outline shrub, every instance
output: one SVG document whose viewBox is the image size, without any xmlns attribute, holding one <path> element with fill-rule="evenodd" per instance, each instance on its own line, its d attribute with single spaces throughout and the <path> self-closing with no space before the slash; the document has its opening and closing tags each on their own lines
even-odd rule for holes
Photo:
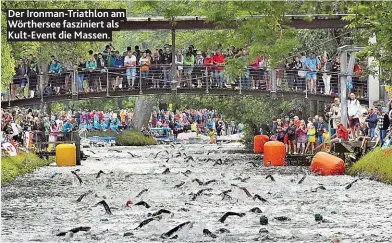
<svg viewBox="0 0 392 243">
<path fill-rule="evenodd" d="M 116 136 L 116 145 L 121 146 L 138 146 L 155 145 L 158 143 L 157 142 L 153 137 L 149 136 L 145 136 L 143 133 L 135 131 L 126 130 L 121 132 Z"/>
<path fill-rule="evenodd" d="M 52 162 L 51 159 L 47 160 L 41 159 L 36 155 L 32 153 L 23 153 L 18 156 L 8 157 L 2 157 L 1 164 L 2 169 L 1 172 L 1 184 L 9 182 L 13 180 L 18 176 L 34 171 L 35 169 L 39 167 L 48 165 Z"/>
<path fill-rule="evenodd" d="M 367 154 L 352 166 L 347 172 L 351 175 L 363 174 L 364 175 L 386 183 L 392 184 L 392 153 L 389 151 L 392 150 L 392 146 L 391 146 L 385 150 L 383 150 L 379 147 Z"/>
<path fill-rule="evenodd" d="M 90 131 L 86 133 L 86 137 L 91 137 L 95 136 L 104 137 L 115 137 L 120 133 L 109 130 L 106 130 L 108 131 Z"/>
</svg>

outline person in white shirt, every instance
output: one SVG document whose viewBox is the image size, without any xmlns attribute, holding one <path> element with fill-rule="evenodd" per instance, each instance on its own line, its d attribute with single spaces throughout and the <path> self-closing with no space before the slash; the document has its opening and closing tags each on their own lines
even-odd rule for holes
<svg viewBox="0 0 392 243">
<path fill-rule="evenodd" d="M 359 101 L 355 98 L 355 94 L 353 93 L 350 94 L 350 98 L 348 101 L 348 106 L 347 104 L 348 109 L 348 113 L 349 123 L 351 129 L 351 133 L 354 139 L 358 136 L 359 136 L 359 128 L 360 122 L 359 117 L 361 114 L 361 106 Z"/>
<path fill-rule="evenodd" d="M 336 97 L 334 100 L 334 104 L 332 104 L 329 114 L 330 116 L 330 130 L 331 136 L 335 134 L 336 132 L 337 127 L 338 129 L 337 123 L 341 118 L 341 106 L 339 98 Z"/>
<path fill-rule="evenodd" d="M 180 50 L 178 50 L 176 55 L 175 58 L 175 63 L 177 66 L 177 71 L 178 83 L 177 87 L 179 88 L 181 85 L 182 78 L 183 66 L 182 67 L 183 63 L 183 58 L 182 51 Z"/>
<path fill-rule="evenodd" d="M 134 89 L 134 85 L 136 74 L 136 62 L 137 60 L 135 55 L 130 51 L 129 52 L 128 50 L 127 55 L 124 59 L 124 66 L 127 67 L 127 71 L 126 72 L 128 84 L 128 89 Z M 131 86 L 131 82 L 132 80 L 132 84 Z"/>
</svg>

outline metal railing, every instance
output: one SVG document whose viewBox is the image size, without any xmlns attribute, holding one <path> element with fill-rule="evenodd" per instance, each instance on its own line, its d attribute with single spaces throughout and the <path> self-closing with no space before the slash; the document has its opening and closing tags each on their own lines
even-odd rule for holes
<svg viewBox="0 0 392 243">
<path fill-rule="evenodd" d="M 304 92 L 305 98 L 312 91 L 306 81 L 306 76 L 300 75 L 306 70 L 292 70 L 283 68 L 279 68 L 272 70 L 250 66 L 243 70 L 243 75 L 238 78 L 230 78 L 225 74 L 224 70 L 216 70 L 214 66 L 196 65 L 191 66 L 181 65 L 176 65 L 176 73 L 172 74 L 171 65 L 153 65 L 147 66 L 124 67 L 116 68 L 112 67 L 91 70 L 84 68 L 79 68 L 76 70 L 66 70 L 59 74 L 47 73 L 33 76 L 15 77 L 9 88 L 8 97 L 8 101 L 24 98 L 42 97 L 46 97 L 63 94 L 69 94 L 75 96 L 81 93 L 105 92 L 108 97 L 112 91 L 119 90 L 138 90 L 140 94 L 149 89 L 201 89 L 208 93 L 212 89 L 227 89 L 225 88 L 237 89 L 241 95 L 243 90 L 256 90 L 276 92 L 280 91 L 297 92 Z M 316 74 L 316 89 L 318 94 L 325 94 L 325 90 L 324 79 L 327 77 L 330 82 L 330 92 L 327 94 L 340 94 L 339 73 L 335 72 L 330 72 L 326 73 L 318 71 Z M 353 76 L 352 81 L 353 88 L 351 92 L 355 92 L 358 97 L 367 97 L 368 84 L 366 77 Z M 24 86 L 28 90 L 27 95 L 18 96 L 15 91 Z M 48 81 L 45 83 L 44 76 L 48 76 Z"/>
</svg>

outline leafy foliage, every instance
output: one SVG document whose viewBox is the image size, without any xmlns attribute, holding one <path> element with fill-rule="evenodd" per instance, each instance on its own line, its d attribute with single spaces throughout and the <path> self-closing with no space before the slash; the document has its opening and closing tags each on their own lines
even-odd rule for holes
<svg viewBox="0 0 392 243">
<path fill-rule="evenodd" d="M 12 57 L 12 49 L 11 45 L 7 41 L 7 37 L 6 28 L 2 28 L 1 31 L 1 79 L 2 89 L 6 89 L 5 85 L 9 84 L 10 80 L 11 80 L 15 73 L 15 62 L 13 58 Z M 2 15 L 2 23 L 6 23 L 6 16 L 3 12 Z"/>
<path fill-rule="evenodd" d="M 186 108 L 199 109 L 212 109 L 216 110 L 220 113 L 224 114 L 224 120 L 233 121 L 244 124 L 246 129 L 245 143 L 248 147 L 252 147 L 253 137 L 258 133 L 259 128 L 270 122 L 275 117 L 283 117 L 286 115 L 292 114 L 294 109 L 299 109 L 306 104 L 300 100 L 293 100 L 289 101 L 285 100 L 276 100 L 268 97 L 262 98 L 258 97 L 238 96 L 210 96 L 206 95 L 202 96 L 180 95 L 175 96 L 162 96 L 157 99 L 151 100 L 151 102 L 162 103 L 172 103 L 174 110 L 178 109 L 181 110 Z M 297 114 L 295 110 L 294 114 Z"/>
<path fill-rule="evenodd" d="M 366 27 L 362 32 L 362 38 L 367 40 L 375 35 L 378 42 L 374 44 L 368 43 L 365 50 L 357 55 L 364 57 L 374 57 L 382 70 L 382 76 L 386 82 L 392 83 L 392 6 L 392 2 L 388 1 L 378 1 L 374 2 L 361 2 L 356 6 L 352 6 L 348 11 L 356 15 L 347 17 L 346 19 L 352 22 L 349 27 L 351 28 Z"/>
<path fill-rule="evenodd" d="M 120 132 L 116 137 L 116 145 L 119 146 L 138 146 L 155 145 L 158 143 L 157 142 L 154 138 L 150 136 L 146 136 L 142 133 L 141 132 L 125 130 L 125 131 Z"/>
<path fill-rule="evenodd" d="M 386 183 L 392 184 L 392 153 L 386 153 L 387 151 L 392 149 L 392 147 L 387 148 L 386 150 L 382 150 L 382 149 L 378 147 L 374 150 L 367 154 L 352 166 L 349 170 L 349 174 L 354 176 L 360 174 L 371 177 Z"/>
<path fill-rule="evenodd" d="M 85 100 L 71 101 L 66 104 L 62 102 L 51 103 L 51 111 L 55 113 L 66 110 L 70 109 L 75 111 L 88 109 L 87 110 L 105 111 L 112 110 L 114 111 L 122 109 L 132 109 L 134 108 L 136 97 L 122 97 L 124 98 L 93 99 Z"/>
<path fill-rule="evenodd" d="M 49 161 L 47 160 L 41 159 L 32 153 L 22 153 L 18 156 L 8 157 L 6 156 L 2 156 L 1 165 L 2 170 L 1 171 L 1 184 L 7 183 L 13 180 L 18 176 L 34 171 L 36 168 L 48 165 L 52 162 L 52 157 Z"/>
<path fill-rule="evenodd" d="M 90 49 L 96 51 L 102 50 L 107 43 L 99 42 L 78 42 L 74 41 L 52 42 L 34 42 L 30 41 L 12 42 L 7 42 L 6 25 L 7 27 L 6 14 L 2 13 L 2 21 L 1 25 L 2 33 L 2 79 L 1 81 L 3 86 L 10 83 L 14 74 L 14 66 L 17 58 L 24 58 L 28 55 L 32 54 L 36 56 L 36 59 L 39 65 L 46 67 L 49 62 L 51 54 L 52 55 L 56 56 L 61 62 L 70 61 L 76 62 L 78 57 L 82 57 L 86 58 Z M 126 4 L 123 2 L 115 2 L 103 0 L 91 2 L 93 1 L 2 1 L 2 9 L 90 9 L 109 8 L 113 9 L 118 8 L 125 8 Z"/>
</svg>

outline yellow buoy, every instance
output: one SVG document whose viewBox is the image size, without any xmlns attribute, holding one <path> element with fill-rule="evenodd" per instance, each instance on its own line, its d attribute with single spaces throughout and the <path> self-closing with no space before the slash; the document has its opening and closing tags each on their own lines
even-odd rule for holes
<svg viewBox="0 0 392 243">
<path fill-rule="evenodd" d="M 76 164 L 76 146 L 73 144 L 60 144 L 56 146 L 56 162 L 57 166 L 75 166 Z"/>
</svg>

